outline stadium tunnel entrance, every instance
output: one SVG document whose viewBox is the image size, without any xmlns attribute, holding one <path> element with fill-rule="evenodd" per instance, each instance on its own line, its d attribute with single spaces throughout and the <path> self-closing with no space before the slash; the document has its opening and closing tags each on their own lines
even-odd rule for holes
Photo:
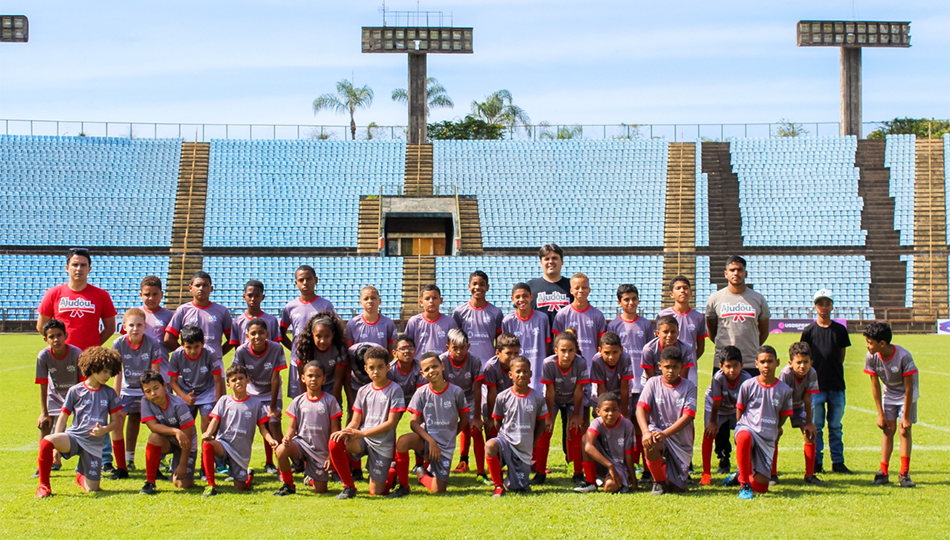
<svg viewBox="0 0 950 540">
<path fill-rule="evenodd" d="M 386 256 L 443 256 L 456 254 L 457 249 L 458 213 L 455 197 L 385 197 L 382 201 L 382 228 Z"/>
</svg>

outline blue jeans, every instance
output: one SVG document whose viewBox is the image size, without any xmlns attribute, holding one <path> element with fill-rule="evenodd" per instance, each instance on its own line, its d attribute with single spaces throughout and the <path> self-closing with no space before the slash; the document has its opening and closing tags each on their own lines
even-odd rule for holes
<svg viewBox="0 0 950 540">
<path fill-rule="evenodd" d="M 106 434 L 103 439 L 102 465 L 104 465 L 113 463 L 112 449 L 111 434 Z"/>
<path fill-rule="evenodd" d="M 824 391 L 812 395 L 813 420 L 817 429 L 816 446 L 816 456 L 815 460 L 816 466 L 821 465 L 823 461 L 823 436 L 822 432 L 827 418 L 828 428 L 828 437 L 831 459 L 833 464 L 844 463 L 844 447 L 842 439 L 842 421 L 846 404 L 845 391 Z"/>
</svg>

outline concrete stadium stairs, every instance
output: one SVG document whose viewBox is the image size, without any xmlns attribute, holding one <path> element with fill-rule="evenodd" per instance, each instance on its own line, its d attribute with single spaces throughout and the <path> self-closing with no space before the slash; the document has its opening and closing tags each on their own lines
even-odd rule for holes
<svg viewBox="0 0 950 540">
<path fill-rule="evenodd" d="M 419 302 L 419 295 L 421 287 L 427 284 L 436 283 L 436 258 L 431 256 L 411 256 L 403 258 L 403 289 L 402 304 L 403 324 L 412 316 L 422 311 Z"/>
<path fill-rule="evenodd" d="M 361 255 L 379 255 L 380 251 L 379 247 L 380 225 L 380 211 L 381 201 L 379 196 L 361 196 L 359 204 L 358 238 L 357 243 L 357 253 Z"/>
<path fill-rule="evenodd" d="M 483 254 L 482 235 L 480 225 L 480 220 L 477 196 L 466 196 L 460 195 L 458 203 L 459 209 L 460 237 L 461 241 L 460 252 L 465 255 L 479 255 Z"/>
<path fill-rule="evenodd" d="M 943 142 L 939 137 L 934 139 L 918 139 L 916 143 L 915 184 L 915 203 L 913 286 L 913 305 L 915 309 L 940 309 L 946 314 L 948 298 L 948 272 L 946 216 L 946 190 L 944 165 L 945 161 Z"/>
<path fill-rule="evenodd" d="M 165 285 L 165 306 L 170 309 L 175 309 L 178 305 L 190 301 L 191 297 L 188 288 L 190 276 L 202 268 L 202 258 L 208 179 L 210 143 L 191 143 L 183 142 L 176 199 L 170 254 L 168 281 Z"/>
<path fill-rule="evenodd" d="M 739 205 L 739 183 L 737 175 L 732 171 L 730 148 L 730 143 L 704 143 L 702 145 L 702 172 L 708 175 L 709 240 L 710 282 L 716 285 L 717 289 L 726 286 L 723 270 L 728 256 L 741 253 L 743 249 L 743 238 L 741 232 L 741 213 Z"/>
<path fill-rule="evenodd" d="M 668 307 L 673 303 L 665 288 L 671 279 L 679 275 L 686 275 L 695 284 L 696 267 L 695 256 L 695 143 L 670 143 L 668 150 L 667 183 L 666 188 L 664 235 L 664 254 L 662 307 Z"/>
<path fill-rule="evenodd" d="M 433 156 L 431 144 L 407 144 L 406 151 L 404 195 L 409 196 L 433 196 Z"/>
</svg>

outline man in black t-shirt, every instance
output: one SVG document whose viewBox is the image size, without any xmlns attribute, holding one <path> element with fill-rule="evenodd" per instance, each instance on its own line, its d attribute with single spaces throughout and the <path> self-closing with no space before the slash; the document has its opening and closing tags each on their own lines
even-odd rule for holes
<svg viewBox="0 0 950 540">
<path fill-rule="evenodd" d="M 842 420 L 846 405 L 843 363 L 846 355 L 846 348 L 851 345 L 847 328 L 839 323 L 832 320 L 833 298 L 831 291 L 822 288 L 814 294 L 814 302 L 817 320 L 806 327 L 801 336 L 801 341 L 808 343 L 811 349 L 811 357 L 818 376 L 819 393 L 812 396 L 813 421 L 817 429 L 816 446 L 815 471 L 820 473 L 823 468 L 823 441 L 822 432 L 827 418 L 829 447 L 832 460 L 832 471 L 836 473 L 851 474 L 844 462 L 844 447 L 842 437 Z"/>
<path fill-rule="evenodd" d="M 539 249 L 540 264 L 542 269 L 542 277 L 533 279 L 528 282 L 533 296 L 532 308 L 541 312 L 548 316 L 551 329 L 553 328 L 555 316 L 559 310 L 567 306 L 574 300 L 570 292 L 570 279 L 561 276 L 561 269 L 563 265 L 563 250 L 555 244 L 546 244 Z"/>
</svg>

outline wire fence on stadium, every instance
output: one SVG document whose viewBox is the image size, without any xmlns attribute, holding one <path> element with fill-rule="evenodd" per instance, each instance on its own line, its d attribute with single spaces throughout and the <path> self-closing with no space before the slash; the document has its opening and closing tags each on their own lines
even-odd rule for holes
<svg viewBox="0 0 950 540">
<path fill-rule="evenodd" d="M 76 121 L 3 119 L 5 135 L 57 136 L 86 136 L 132 138 L 177 138 L 192 142 L 207 142 L 212 139 L 291 140 L 351 140 L 350 125 L 243 124 Z M 675 142 L 709 142 L 726 141 L 731 138 L 768 138 L 779 137 L 779 129 L 788 126 L 782 122 L 766 123 L 690 124 L 544 124 L 520 126 L 507 135 L 510 140 L 539 140 L 565 138 L 599 140 L 637 140 L 660 139 Z M 369 125 L 358 125 L 357 140 L 406 140 L 407 126 L 401 125 L 383 126 Z M 837 136 L 840 132 L 840 122 L 796 122 L 801 137 Z M 881 122 L 863 122 L 863 137 L 881 127 Z"/>
</svg>

